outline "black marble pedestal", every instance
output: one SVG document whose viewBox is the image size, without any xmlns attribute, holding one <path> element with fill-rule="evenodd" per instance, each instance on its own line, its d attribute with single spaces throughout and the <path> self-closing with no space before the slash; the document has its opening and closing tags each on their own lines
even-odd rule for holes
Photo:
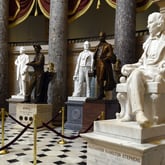
<svg viewBox="0 0 165 165">
<path fill-rule="evenodd" d="M 83 107 L 85 100 L 81 99 L 71 100 L 68 99 L 67 103 L 66 101 L 67 109 L 67 121 L 65 123 L 65 127 L 66 129 L 70 129 L 73 130 L 78 131 L 82 128 L 83 112 Z"/>
</svg>

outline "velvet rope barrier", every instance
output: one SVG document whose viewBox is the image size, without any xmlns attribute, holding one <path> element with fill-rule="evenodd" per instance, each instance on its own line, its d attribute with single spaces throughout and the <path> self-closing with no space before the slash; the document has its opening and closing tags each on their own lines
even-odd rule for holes
<svg viewBox="0 0 165 165">
<path fill-rule="evenodd" d="M 32 123 L 29 124 L 16 136 L 12 141 L 0 148 L 0 151 L 6 149 L 7 148 L 20 138 L 29 127 Z"/>
<path fill-rule="evenodd" d="M 72 136 L 70 137 L 63 135 L 57 131 L 55 130 L 51 127 L 45 123 L 43 122 L 42 124 L 47 128 L 58 135 L 59 136 L 63 138 L 70 139 L 71 140 L 81 137 L 80 134 L 80 131 L 79 134 L 76 136 Z M 96 120 L 94 120 L 90 126 L 83 132 L 81 132 L 81 133 L 85 133 L 89 131 L 93 126 L 93 122 L 99 120 L 100 119 L 100 115 L 99 115 Z"/>
<path fill-rule="evenodd" d="M 69 137 L 68 137 L 64 135 L 63 135 L 57 131 L 55 130 L 51 127 L 45 123 L 43 121 L 43 125 L 50 130 L 55 133 L 59 136 L 67 139 L 75 139 L 79 137 L 80 137 L 80 135 Z"/>
</svg>

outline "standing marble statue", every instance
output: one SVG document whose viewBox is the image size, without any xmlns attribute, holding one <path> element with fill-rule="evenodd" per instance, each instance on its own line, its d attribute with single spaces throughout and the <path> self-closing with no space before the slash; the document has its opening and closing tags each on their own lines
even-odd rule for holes
<svg viewBox="0 0 165 165">
<path fill-rule="evenodd" d="M 16 78 L 18 81 L 19 89 L 19 93 L 17 95 L 21 96 L 25 96 L 26 89 L 28 84 L 28 66 L 26 65 L 29 61 L 29 57 L 26 53 L 25 55 L 25 49 L 24 47 L 20 47 L 20 54 L 15 61 L 15 65 L 17 66 Z"/>
<path fill-rule="evenodd" d="M 121 119 L 121 121 L 130 121 L 135 119 L 140 126 L 143 127 L 148 127 L 150 124 L 150 120 L 146 117 L 145 113 L 144 104 L 144 95 L 146 88 L 146 83 L 149 82 L 156 82 L 163 83 L 165 79 L 165 22 L 164 17 L 161 13 L 157 12 L 153 12 L 155 13 L 150 14 L 148 18 L 148 22 L 149 36 L 148 38 L 143 45 L 144 52 L 138 62 L 133 64 L 127 64 L 123 66 L 121 71 L 124 76 L 128 77 L 126 83 L 127 83 L 127 87 L 126 106 L 125 104 L 126 110 L 125 114 Z"/>
<path fill-rule="evenodd" d="M 83 87 L 83 83 L 86 82 L 86 97 L 90 97 L 90 80 L 89 73 L 92 72 L 93 72 L 93 51 L 92 53 L 89 49 L 90 45 L 88 41 L 85 41 L 83 47 L 84 45 L 84 50 L 80 53 L 78 57 L 76 66 L 75 71 L 73 78 L 74 81 L 78 81 L 74 83 L 75 85 L 74 89 L 73 96 L 78 97 L 82 96 Z"/>
<path fill-rule="evenodd" d="M 113 51 L 112 45 L 107 42 L 106 41 L 106 35 L 104 32 L 100 32 L 99 37 L 100 37 L 100 41 L 96 48 L 94 55 L 94 68 L 96 71 L 97 82 L 98 84 L 99 90 L 98 99 L 103 99 L 105 96 L 105 91 L 111 91 L 115 88 L 116 84 L 116 83 L 113 76 L 112 63 L 113 65 L 116 61 L 116 57 Z"/>
</svg>

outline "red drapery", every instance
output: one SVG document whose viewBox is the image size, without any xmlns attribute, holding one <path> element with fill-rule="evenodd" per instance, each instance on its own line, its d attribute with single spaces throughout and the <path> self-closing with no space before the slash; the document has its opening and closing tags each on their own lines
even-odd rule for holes
<svg viewBox="0 0 165 165">
<path fill-rule="evenodd" d="M 50 8 L 50 0 L 10 0 L 9 3 L 9 23 L 10 27 L 15 26 L 20 23 L 22 22 L 31 14 L 32 10 L 34 11 L 35 9 L 35 13 L 36 15 L 39 8 L 43 14 L 48 18 L 49 18 Z M 68 0 L 69 4 L 68 5 L 68 18 L 69 22 L 74 20 L 76 19 L 85 13 L 91 6 L 94 1 L 95 0 Z M 144 10 L 151 5 L 151 1 L 149 0 L 137 0 L 137 10 L 139 11 Z M 109 5 L 115 8 L 116 6 L 116 0 L 105 0 Z M 97 0 L 100 1 L 101 4 L 101 0 Z"/>
<path fill-rule="evenodd" d="M 32 10 L 35 3 L 35 0 L 10 0 L 9 3 L 9 24 L 10 26 L 14 26 L 24 21 L 30 14 Z"/>
<path fill-rule="evenodd" d="M 40 9 L 44 15 L 48 18 L 49 18 L 50 8 L 50 0 L 38 0 L 38 2 Z"/>
</svg>

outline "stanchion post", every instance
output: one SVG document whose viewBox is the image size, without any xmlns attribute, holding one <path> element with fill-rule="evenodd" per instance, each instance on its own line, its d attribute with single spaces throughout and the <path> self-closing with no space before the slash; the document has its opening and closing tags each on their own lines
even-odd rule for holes
<svg viewBox="0 0 165 165">
<path fill-rule="evenodd" d="M 2 129 L 2 143 L 1 141 L 2 145 L 3 148 L 4 145 L 4 136 L 5 132 L 4 128 L 5 124 L 5 109 L 3 108 L 1 108 L 1 115 Z M 8 153 L 7 149 L 2 150 L 0 151 L 0 155 L 7 154 Z"/>
<path fill-rule="evenodd" d="M 37 118 L 36 120 L 36 114 L 34 114 L 33 119 L 34 133 L 34 150 L 33 148 L 34 152 L 34 156 L 33 154 L 34 157 L 33 160 L 34 158 L 33 163 L 35 165 L 37 164 L 37 129 L 36 122 Z"/>
<path fill-rule="evenodd" d="M 64 108 L 63 106 L 61 111 L 62 115 L 62 127 L 61 134 L 64 135 Z M 62 139 L 57 143 L 61 144 L 65 144 L 68 143 L 64 140 L 63 136 Z"/>
<path fill-rule="evenodd" d="M 105 114 L 103 110 L 100 115 L 100 120 L 104 120 L 105 118 Z"/>
</svg>

